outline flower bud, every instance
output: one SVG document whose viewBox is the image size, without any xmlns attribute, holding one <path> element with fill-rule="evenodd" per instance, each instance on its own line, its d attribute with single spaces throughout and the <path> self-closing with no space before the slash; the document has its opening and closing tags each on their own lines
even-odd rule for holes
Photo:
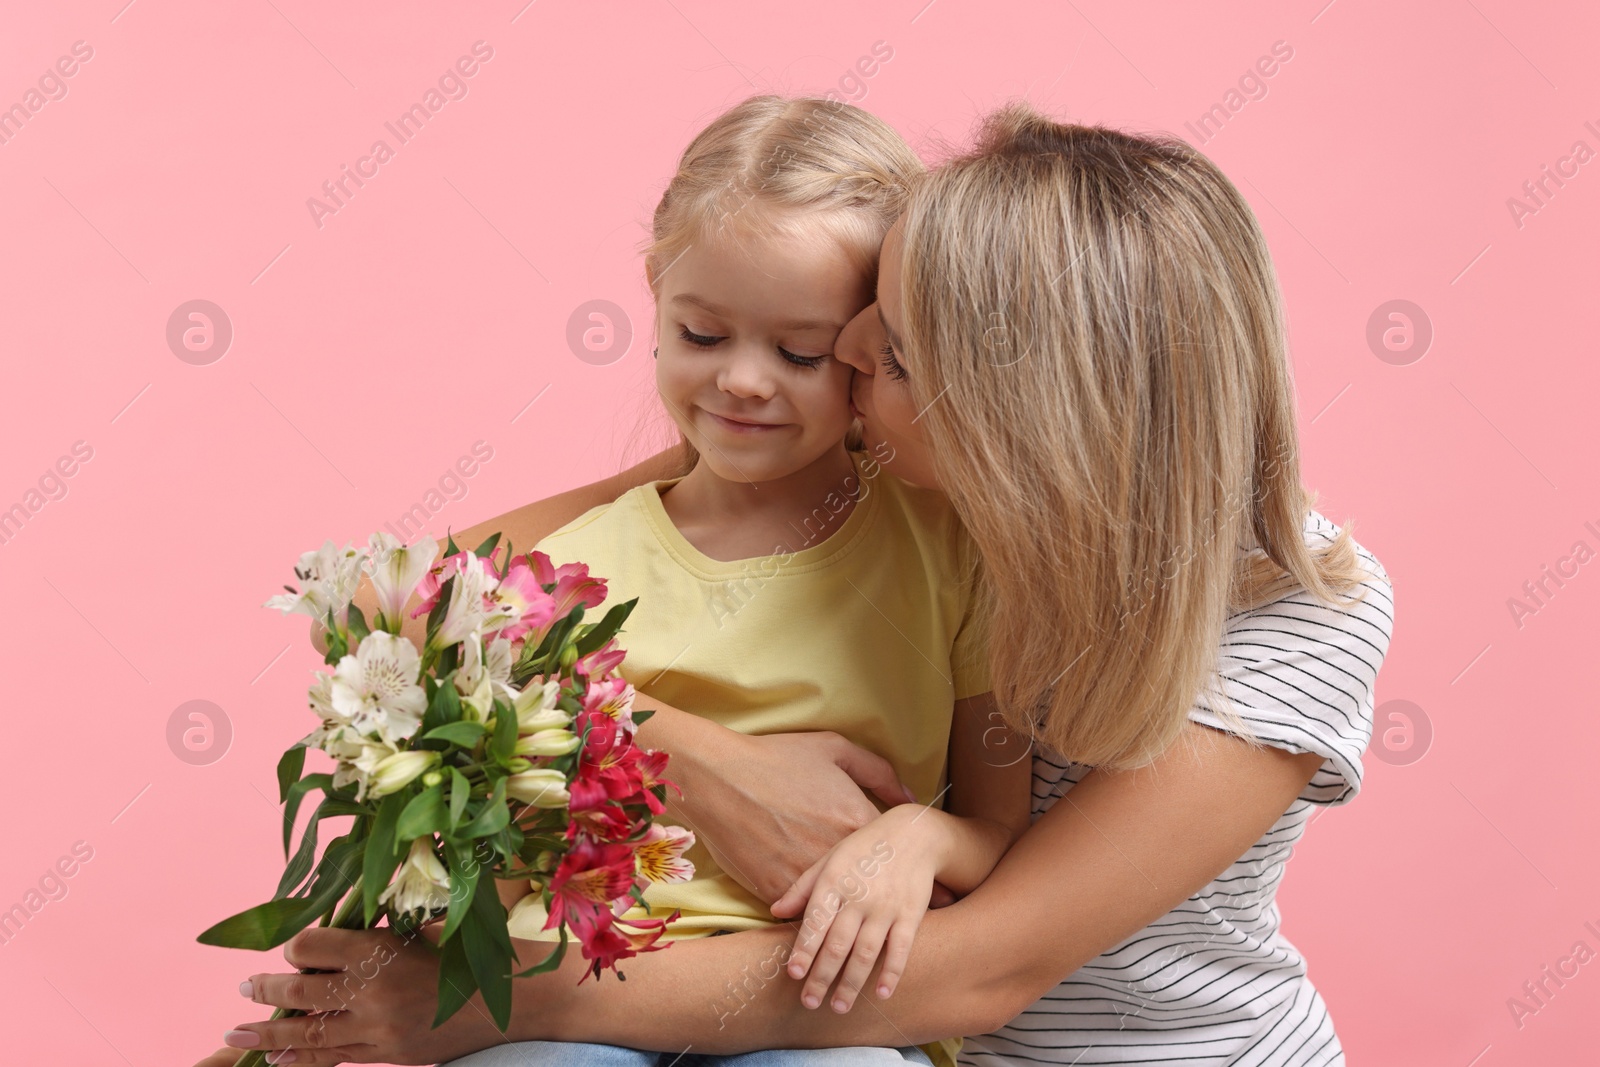
<svg viewBox="0 0 1600 1067">
<path fill-rule="evenodd" d="M 368 797 L 380 797 L 398 791 L 439 762 L 439 752 L 426 750 L 408 750 L 386 757 L 374 767 L 367 792 Z"/>
<path fill-rule="evenodd" d="M 567 729 L 542 729 L 518 740 L 514 749 L 515 755 L 533 757 L 566 755 L 577 749 L 581 743 L 581 739 Z"/>
<path fill-rule="evenodd" d="M 545 730 L 568 726 L 571 722 L 571 716 L 559 708 L 540 709 L 536 707 L 525 713 L 519 713 L 518 726 L 518 734 L 530 734 Z"/>
<path fill-rule="evenodd" d="M 507 768 L 514 774 L 529 770 L 533 765 L 531 761 L 525 758 L 519 757 L 514 757 L 507 761 Z"/>
<path fill-rule="evenodd" d="M 559 657 L 560 669 L 563 674 L 570 673 L 579 656 L 575 643 L 564 646 Z"/>
<path fill-rule="evenodd" d="M 443 775 L 437 770 L 431 770 L 422 775 L 422 782 L 424 786 L 431 787 L 441 784 L 443 780 Z"/>
<path fill-rule="evenodd" d="M 562 772 L 546 768 L 537 768 L 510 775 L 506 780 L 506 793 L 508 797 L 536 807 L 547 808 L 563 808 L 569 803 L 570 797 L 568 792 L 566 775 Z"/>
</svg>

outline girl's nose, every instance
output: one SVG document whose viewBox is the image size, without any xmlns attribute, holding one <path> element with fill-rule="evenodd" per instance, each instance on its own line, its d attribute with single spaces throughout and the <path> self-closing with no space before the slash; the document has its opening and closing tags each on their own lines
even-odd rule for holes
<svg viewBox="0 0 1600 1067">
<path fill-rule="evenodd" d="M 877 306 L 874 302 L 862 310 L 842 329 L 835 342 L 834 355 L 837 360 L 853 367 L 859 373 L 871 375 L 875 372 L 874 344 L 880 344 L 875 339 L 882 332 L 877 317 Z"/>
<path fill-rule="evenodd" d="M 767 363 L 771 358 L 770 353 L 754 350 L 747 346 L 742 346 L 730 352 L 718 375 L 717 385 L 720 390 L 740 397 L 769 399 L 774 395 L 773 378 Z"/>
</svg>

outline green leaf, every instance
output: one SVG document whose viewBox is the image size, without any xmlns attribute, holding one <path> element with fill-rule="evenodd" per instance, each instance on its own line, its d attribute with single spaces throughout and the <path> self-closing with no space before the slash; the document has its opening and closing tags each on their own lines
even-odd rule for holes
<svg viewBox="0 0 1600 1067">
<path fill-rule="evenodd" d="M 474 549 L 473 554 L 477 557 L 482 558 L 490 555 L 498 544 L 502 536 L 500 532 L 496 532 Z"/>
<path fill-rule="evenodd" d="M 459 549 L 454 542 L 452 535 L 447 526 L 447 542 L 444 553 L 444 558 L 448 558 L 459 553 Z"/>
<path fill-rule="evenodd" d="M 439 943 L 441 954 L 436 1014 L 432 1026 L 437 1028 L 463 1006 L 477 990 L 477 985 L 461 938 L 453 938 Z"/>
<path fill-rule="evenodd" d="M 404 794 L 394 793 L 384 798 L 374 819 L 363 860 L 362 890 L 365 925 L 370 928 L 377 911 L 377 899 L 387 887 L 401 860 L 396 841 L 396 827 L 405 799 Z"/>
<path fill-rule="evenodd" d="M 464 720 L 452 722 L 446 722 L 425 732 L 419 740 L 444 740 L 468 748 L 472 747 L 487 730 L 483 724 L 472 720 Z M 453 692 L 455 687 L 451 685 L 440 689 L 448 688 Z"/>
<path fill-rule="evenodd" d="M 313 789 L 332 790 L 332 775 L 327 773 L 315 773 L 304 777 L 290 786 L 283 799 L 285 806 L 283 820 L 283 845 L 286 858 L 288 857 L 293 827 L 301 801 L 306 793 Z"/>
<path fill-rule="evenodd" d="M 325 657 L 325 664 L 334 665 L 348 653 L 348 644 L 345 636 L 338 625 L 330 607 L 324 622 L 327 639 L 329 647 Z"/>
<path fill-rule="evenodd" d="M 498 833 L 509 824 L 510 816 L 505 794 L 505 777 L 496 781 L 493 793 L 475 817 L 458 831 L 461 837 L 471 839 L 490 836 Z"/>
<path fill-rule="evenodd" d="M 655 714 L 655 709 L 640 709 L 632 713 L 632 720 L 636 727 L 643 724 Z"/>
<path fill-rule="evenodd" d="M 601 620 L 580 637 L 576 643 L 577 650 L 580 656 L 587 655 L 599 649 L 619 631 L 637 603 L 637 597 L 624 603 L 613 606 Z"/>
<path fill-rule="evenodd" d="M 451 577 L 445 580 L 440 588 L 438 597 L 435 604 L 428 614 L 426 622 L 426 637 L 428 644 L 432 643 L 447 612 L 456 576 L 452 573 Z"/>
<path fill-rule="evenodd" d="M 319 912 L 311 907 L 306 899 L 297 897 L 272 900 L 227 918 L 204 931 L 196 938 L 199 943 L 216 946 L 264 951 L 282 944 L 313 921 Z"/>
<path fill-rule="evenodd" d="M 560 935 L 560 940 L 555 950 L 541 962 L 513 975 L 514 978 L 522 978 L 550 972 L 558 968 L 564 956 L 569 940 L 566 927 L 562 924 L 558 928 Z"/>
<path fill-rule="evenodd" d="M 447 674 L 441 678 L 428 707 L 421 725 L 426 734 L 444 725 L 461 721 L 461 707 L 459 697 L 452 678 Z"/>
<path fill-rule="evenodd" d="M 363 612 L 358 606 L 353 603 L 348 606 L 347 617 L 347 627 L 350 633 L 358 642 L 365 639 L 371 632 Z"/>
<path fill-rule="evenodd" d="M 440 937 L 441 943 L 454 935 L 471 910 L 482 868 L 470 851 L 462 849 L 455 841 L 447 840 L 445 846 L 446 855 L 449 862 L 450 886 L 450 902 L 447 910 L 446 921 Z"/>
<path fill-rule="evenodd" d="M 283 754 L 277 766 L 277 777 L 280 793 L 280 803 L 286 802 L 290 785 L 300 778 L 303 771 L 306 751 L 304 743 L 298 743 Z"/>
<path fill-rule="evenodd" d="M 330 792 L 322 807 L 325 811 L 323 817 L 346 816 L 366 817 L 372 815 L 373 811 L 370 805 L 365 803 L 356 803 L 352 801 L 341 799 L 344 789 Z"/>
<path fill-rule="evenodd" d="M 461 937 L 471 969 L 485 1004 L 500 1031 L 504 1033 L 510 1022 L 512 991 L 510 963 L 514 953 L 506 928 L 506 912 L 499 899 L 494 879 L 480 879 L 472 900 L 471 913 L 462 924 Z"/>
<path fill-rule="evenodd" d="M 367 842 L 360 824 L 348 835 L 330 844 L 319 867 L 319 872 L 308 896 L 304 898 L 315 915 L 327 916 L 324 925 L 331 921 L 333 914 L 340 902 L 360 878 L 363 865 L 363 855 Z"/>
<path fill-rule="evenodd" d="M 304 832 L 301 845 L 287 865 L 273 899 L 288 897 L 299 887 L 310 871 L 315 854 L 318 832 L 318 824 L 321 819 L 350 813 L 339 809 L 347 806 L 338 801 L 325 798 L 313 814 Z"/>
<path fill-rule="evenodd" d="M 435 785 L 414 797 L 407 803 L 400 815 L 396 827 L 396 837 L 398 841 L 407 842 L 419 837 L 443 831 L 447 826 L 441 786 Z"/>
<path fill-rule="evenodd" d="M 514 707 L 497 699 L 494 704 L 496 722 L 493 737 L 489 749 L 494 758 L 503 762 L 512 758 L 517 739 L 517 715 Z"/>
<path fill-rule="evenodd" d="M 470 796 L 470 784 L 457 768 L 450 767 L 451 779 L 449 813 L 449 826 L 454 827 L 459 823 Z"/>
</svg>

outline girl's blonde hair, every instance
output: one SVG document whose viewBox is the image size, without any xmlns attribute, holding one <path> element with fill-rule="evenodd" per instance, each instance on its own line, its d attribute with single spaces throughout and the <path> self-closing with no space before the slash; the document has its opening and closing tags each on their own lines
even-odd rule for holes
<svg viewBox="0 0 1600 1067">
<path fill-rule="evenodd" d="M 1010 726 L 1072 760 L 1111 769 L 1146 764 L 1176 739 L 1198 698 L 1238 723 L 1220 695 L 1218 654 L 1227 613 L 1268 602 L 1299 586 L 1329 604 L 1365 579 L 1347 525 L 1330 545 L 1314 551 L 1303 540 L 1303 523 L 1313 502 L 1300 483 L 1295 415 L 1276 277 L 1262 233 L 1244 198 L 1209 160 L 1178 139 L 1054 122 L 1020 103 L 989 115 L 973 150 L 938 167 L 918 185 L 903 216 L 903 339 L 915 406 L 923 411 L 937 476 L 981 551 L 992 607 L 989 618 L 993 688 Z"/>
<path fill-rule="evenodd" d="M 689 143 L 654 212 L 650 237 L 644 248 L 647 282 L 658 298 L 664 273 L 695 243 L 730 233 L 803 232 L 839 241 L 864 275 L 869 292 L 875 283 L 881 239 L 904 208 L 913 181 L 926 171 L 919 157 L 890 125 L 863 109 L 827 98 L 760 95 L 748 98 L 717 117 Z M 681 442 L 681 474 L 692 468 L 699 455 L 686 439 Z M 860 429 L 854 425 L 845 443 L 850 449 L 861 447 Z"/>
<path fill-rule="evenodd" d="M 696 242 L 737 227 L 783 227 L 804 211 L 808 222 L 829 225 L 870 279 L 875 281 L 878 252 L 883 235 L 903 209 L 913 180 L 926 171 L 918 156 L 891 126 L 859 107 L 823 98 L 761 95 L 749 98 L 717 117 L 689 143 L 655 210 L 645 253 L 647 277 L 653 292 L 673 263 Z"/>
</svg>

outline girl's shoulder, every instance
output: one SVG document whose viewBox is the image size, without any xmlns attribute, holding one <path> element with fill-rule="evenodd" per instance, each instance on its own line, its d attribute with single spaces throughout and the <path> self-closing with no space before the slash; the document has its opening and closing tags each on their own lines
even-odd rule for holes
<svg viewBox="0 0 1600 1067">
<path fill-rule="evenodd" d="M 610 502 L 595 506 L 544 537 L 535 547 L 548 553 L 550 546 L 560 546 L 583 540 L 609 536 L 635 524 L 643 518 L 645 499 L 643 493 L 658 493 L 657 483 L 649 482 L 629 489 Z"/>
</svg>

